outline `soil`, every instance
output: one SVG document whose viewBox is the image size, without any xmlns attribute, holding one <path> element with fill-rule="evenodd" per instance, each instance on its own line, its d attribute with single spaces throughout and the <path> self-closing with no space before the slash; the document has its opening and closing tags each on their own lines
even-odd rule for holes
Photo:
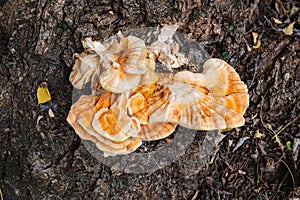
<svg viewBox="0 0 300 200">
<path fill-rule="evenodd" d="M 104 199 L 292 199 L 300 196 L 300 159 L 297 153 L 296 145 L 300 138 L 300 13 L 293 8 L 300 7 L 299 1 L 279 1 L 265 0 L 246 1 L 220 0 L 211 1 L 189 0 L 167 1 L 127 0 L 100 1 L 92 0 L 73 1 L 67 0 L 47 1 L 25 0 L 0 0 L 0 122 L 0 199 Z M 81 40 L 88 36 L 101 40 L 105 39 L 121 30 L 162 25 L 163 24 L 179 24 L 179 31 L 196 40 L 211 56 L 223 59 L 234 67 L 248 87 L 250 98 L 250 106 L 245 114 L 246 124 L 242 127 L 228 131 L 211 158 L 205 165 L 197 165 L 197 150 L 203 138 L 200 132 L 180 159 L 150 174 L 131 174 L 115 171 L 92 156 L 87 150 L 66 120 L 72 101 L 72 86 L 68 79 L 73 64 L 72 53 L 83 51 Z M 55 117 L 49 117 L 47 109 L 37 106 L 36 89 L 43 80 L 47 82 L 50 93 L 58 106 L 53 108 Z M 253 48 L 252 32 L 257 32 L 261 45 L 257 48 Z M 287 35 L 281 30 L 295 21 L 292 35 Z M 235 148 L 241 138 L 246 139 L 239 148 Z M 281 20 L 282 24 L 275 23 L 274 19 Z M 38 116 L 42 117 L 37 125 Z"/>
</svg>

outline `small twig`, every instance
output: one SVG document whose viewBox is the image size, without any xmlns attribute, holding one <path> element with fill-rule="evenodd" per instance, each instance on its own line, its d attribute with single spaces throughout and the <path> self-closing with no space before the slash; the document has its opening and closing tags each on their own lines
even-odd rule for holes
<svg viewBox="0 0 300 200">
<path fill-rule="evenodd" d="M 275 28 L 270 20 L 265 16 L 264 17 L 265 19 L 268 24 L 271 28 L 272 29 L 279 32 L 282 32 L 283 29 L 281 28 Z"/>
<path fill-rule="evenodd" d="M 118 13 L 118 15 L 117 19 L 112 22 L 111 24 L 116 25 L 121 21 L 122 17 L 122 15 Z"/>
<path fill-rule="evenodd" d="M 192 196 L 192 200 L 196 200 L 198 196 L 199 192 L 199 190 L 197 189 L 193 197 Z"/>
<path fill-rule="evenodd" d="M 218 144 L 214 152 L 213 153 L 212 157 L 208 164 L 210 165 L 213 164 L 214 161 L 216 156 L 220 149 L 219 145 Z"/>
<path fill-rule="evenodd" d="M 295 185 L 295 180 L 293 174 L 290 169 L 288 165 L 282 160 L 280 159 L 279 161 L 283 163 L 285 165 L 289 172 L 291 176 L 293 184 L 293 188 L 297 187 Z M 291 198 L 294 199 L 294 198 L 295 197 Z M 294 193 L 293 194 L 294 196 Z"/>
<path fill-rule="evenodd" d="M 276 137 L 284 130 L 290 125 L 296 121 L 300 116 L 299 114 L 298 116 L 287 124 L 276 133 L 272 138 L 273 139 Z"/>
<path fill-rule="evenodd" d="M 3 196 L 1 188 L 0 189 L 0 200 L 3 200 Z"/>
<path fill-rule="evenodd" d="M 111 7 L 113 12 L 117 13 L 117 19 L 112 22 L 111 24 L 116 25 L 122 20 L 123 16 L 123 14 L 121 10 L 121 7 L 124 7 L 123 2 L 122 0 L 113 0 L 111 3 Z"/>
<path fill-rule="evenodd" d="M 275 198 L 279 191 L 283 183 L 286 179 L 288 175 L 288 172 L 287 172 L 282 180 L 279 185 L 275 194 L 274 192 L 271 196 L 271 198 L 272 200 L 275 199 Z"/>
<path fill-rule="evenodd" d="M 262 96 L 262 98 L 260 108 L 260 115 L 259 113 L 260 120 L 263 126 L 265 127 L 265 124 L 263 120 L 262 114 L 264 101 L 265 97 L 268 92 L 268 90 L 265 94 L 265 95 Z"/>
<path fill-rule="evenodd" d="M 255 68 L 253 77 L 249 86 L 249 89 L 254 83 L 254 81 L 256 77 L 258 69 L 258 65 L 256 61 L 255 66 Z M 259 55 L 258 57 L 257 55 L 257 61 L 258 59 Z"/>
<path fill-rule="evenodd" d="M 151 153 L 150 156 L 152 160 L 153 160 L 157 167 L 157 169 L 158 169 L 162 168 L 160 166 L 154 157 L 153 158 Z"/>
<path fill-rule="evenodd" d="M 144 192 L 143 190 L 144 194 L 145 200 L 149 200 L 149 194 L 148 196 L 149 192 L 149 188 L 148 185 L 145 185 L 144 188 Z"/>
<path fill-rule="evenodd" d="M 268 93 L 269 92 L 268 90 L 264 93 L 266 94 L 262 96 L 261 104 L 260 108 L 260 112 L 259 117 L 260 115 L 260 120 L 263 126 L 267 131 L 273 133 L 271 134 L 275 134 L 273 130 L 269 129 L 263 120 L 263 116 L 262 115 L 263 111 L 263 107 L 265 99 L 265 97 Z"/>
<path fill-rule="evenodd" d="M 298 36 L 300 36 L 300 29 L 298 29 L 295 28 L 293 29 L 294 33 Z"/>
</svg>

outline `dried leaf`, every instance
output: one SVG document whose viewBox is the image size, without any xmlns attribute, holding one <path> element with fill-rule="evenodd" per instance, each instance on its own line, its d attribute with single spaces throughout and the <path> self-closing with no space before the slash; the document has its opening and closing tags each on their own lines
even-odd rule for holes
<svg viewBox="0 0 300 200">
<path fill-rule="evenodd" d="M 285 34 L 286 35 L 292 35 L 293 34 L 293 30 L 295 22 L 290 23 L 287 27 L 286 27 L 282 30 Z"/>
<path fill-rule="evenodd" d="M 296 15 L 300 10 L 300 8 L 294 5 L 293 6 L 290 12 L 290 16 Z"/>
<path fill-rule="evenodd" d="M 256 189 L 253 190 L 257 193 L 260 193 L 261 187 L 260 187 Z"/>
<path fill-rule="evenodd" d="M 255 153 L 251 154 L 250 157 L 254 159 L 256 161 L 258 157 L 258 151 L 259 150 L 255 149 Z"/>
<path fill-rule="evenodd" d="M 227 136 L 224 134 L 219 133 L 221 132 L 217 132 L 217 136 L 216 134 L 214 144 L 215 146 L 219 145 L 219 143 Z"/>
<path fill-rule="evenodd" d="M 255 49 L 259 48 L 261 45 L 261 40 L 256 41 L 258 42 L 252 47 Z"/>
<path fill-rule="evenodd" d="M 300 139 L 299 138 L 295 138 L 294 140 L 293 149 L 293 153 L 295 153 L 300 144 Z"/>
<path fill-rule="evenodd" d="M 45 82 L 43 82 L 38 86 L 37 93 L 38 104 L 42 104 L 47 102 L 51 100 L 51 96 L 49 91 L 47 87 L 47 83 Z"/>
<path fill-rule="evenodd" d="M 265 143 L 258 143 L 258 146 L 260 150 L 262 155 L 267 155 L 267 153 L 264 147 L 265 145 Z"/>
<path fill-rule="evenodd" d="M 51 118 L 55 117 L 55 116 L 51 108 L 49 108 L 48 113 Z"/>
<path fill-rule="evenodd" d="M 235 152 L 239 147 L 243 145 L 244 142 L 250 138 L 250 137 L 247 136 L 245 137 L 240 138 L 233 150 L 232 152 Z"/>
<path fill-rule="evenodd" d="M 258 33 L 254 32 L 252 32 L 253 40 L 253 45 L 254 43 L 253 48 L 255 49 L 259 48 L 261 44 L 261 40 L 257 40 L 258 36 Z"/>
<path fill-rule="evenodd" d="M 284 23 L 280 20 L 273 17 L 271 17 L 271 20 L 276 24 L 282 24 Z"/>
<path fill-rule="evenodd" d="M 39 123 L 39 121 L 44 117 L 40 115 L 41 116 L 38 116 L 36 123 L 36 128 L 39 133 L 41 131 Z"/>
<path fill-rule="evenodd" d="M 233 143 L 233 140 L 228 140 L 228 147 L 231 147 Z"/>
<path fill-rule="evenodd" d="M 278 13 L 280 13 L 281 2 L 280 4 L 280 2 L 276 2 L 275 4 L 275 8 Z"/>
<path fill-rule="evenodd" d="M 38 125 L 40 120 L 44 117 L 42 116 L 38 116 L 37 120 L 36 125 Z"/>
<path fill-rule="evenodd" d="M 255 138 L 259 138 L 260 139 L 265 137 L 265 134 L 264 133 L 260 133 L 258 129 L 255 133 L 254 138 L 255 140 Z"/>
<path fill-rule="evenodd" d="M 256 44 L 257 43 L 258 33 L 254 32 L 252 32 L 253 39 L 253 43 Z"/>
<path fill-rule="evenodd" d="M 247 44 L 249 43 L 246 43 L 246 47 L 248 52 L 251 52 L 251 49 L 249 45 Z"/>
<path fill-rule="evenodd" d="M 273 130 L 272 126 L 268 123 L 264 125 L 267 126 L 265 127 L 273 132 Z"/>
<path fill-rule="evenodd" d="M 266 164 L 265 171 L 268 172 L 274 172 L 275 170 L 275 162 L 273 158 L 268 158 L 267 156 L 266 160 Z"/>
<path fill-rule="evenodd" d="M 284 7 L 285 6 L 283 6 L 281 1 L 276 1 L 275 6 L 276 9 L 278 13 L 282 14 L 286 14 L 287 13 Z"/>
<path fill-rule="evenodd" d="M 294 140 L 293 149 L 293 160 L 296 161 L 297 161 L 299 152 L 300 139 L 299 138 L 295 138 Z"/>
</svg>

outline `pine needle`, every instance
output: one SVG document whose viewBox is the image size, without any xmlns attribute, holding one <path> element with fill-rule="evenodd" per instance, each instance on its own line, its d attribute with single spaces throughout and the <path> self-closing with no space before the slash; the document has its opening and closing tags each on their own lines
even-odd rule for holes
<svg viewBox="0 0 300 200">
<path fill-rule="evenodd" d="M 273 139 L 276 137 L 284 130 L 290 125 L 296 121 L 300 116 L 299 114 L 298 116 L 288 123 L 275 134 L 272 138 Z"/>
</svg>

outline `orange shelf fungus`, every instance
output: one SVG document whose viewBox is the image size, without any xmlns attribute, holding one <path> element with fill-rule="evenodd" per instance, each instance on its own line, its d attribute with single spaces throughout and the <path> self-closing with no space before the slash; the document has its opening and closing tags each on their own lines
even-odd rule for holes
<svg viewBox="0 0 300 200">
<path fill-rule="evenodd" d="M 241 126 L 245 123 L 243 116 L 249 104 L 249 97 L 247 87 L 241 80 L 234 68 L 224 61 L 216 58 L 207 59 L 204 63 L 202 73 L 196 73 L 189 71 L 177 70 L 177 73 L 164 73 L 156 71 L 156 62 L 160 63 L 169 71 L 187 64 L 189 60 L 180 50 L 179 45 L 168 36 L 168 31 L 174 33 L 174 27 L 167 26 L 161 33 L 157 41 L 147 46 L 143 40 L 135 36 L 124 37 L 119 33 L 119 37 L 102 43 L 86 38 L 82 42 L 85 49 L 83 53 L 74 55 L 75 63 L 69 79 L 75 88 L 82 89 L 87 83 L 91 83 L 92 95 L 82 95 L 72 106 L 67 119 L 68 123 L 72 126 L 77 134 L 83 139 L 93 141 L 105 156 L 112 156 L 132 153 L 145 141 L 159 140 L 167 137 L 173 133 L 178 125 L 191 129 L 202 130 L 210 130 L 232 128 Z"/>
</svg>

